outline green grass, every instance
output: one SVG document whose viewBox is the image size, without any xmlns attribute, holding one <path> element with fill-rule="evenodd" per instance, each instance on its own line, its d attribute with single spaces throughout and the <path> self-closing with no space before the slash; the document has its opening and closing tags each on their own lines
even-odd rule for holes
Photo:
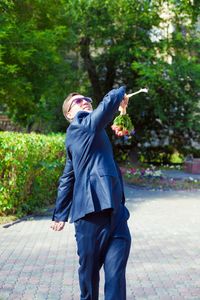
<svg viewBox="0 0 200 300">
<path fill-rule="evenodd" d="M 10 223 L 17 220 L 19 218 L 17 216 L 13 215 L 10 215 L 6 216 L 0 216 L 0 225 L 1 225 L 5 224 Z M 1 300 L 1 297 L 0 299 Z"/>
<path fill-rule="evenodd" d="M 13 215 L 1 216 L 0 217 L 0 225 L 1 225 L 13 222 L 23 217 L 27 217 L 30 216 L 25 214 L 21 215 L 23 214 L 19 215 L 17 215 L 11 214 Z M 49 210 L 54 208 L 54 205 L 49 205 L 48 207 L 44 207 L 36 209 L 33 211 L 33 215 L 44 215 L 48 214 L 49 216 Z"/>
</svg>

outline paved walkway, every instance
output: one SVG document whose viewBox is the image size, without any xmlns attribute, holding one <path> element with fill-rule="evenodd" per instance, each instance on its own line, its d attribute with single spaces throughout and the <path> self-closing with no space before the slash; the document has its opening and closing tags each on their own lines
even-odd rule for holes
<svg viewBox="0 0 200 300">
<path fill-rule="evenodd" d="M 185 172 L 181 170 L 162 170 L 162 174 L 167 177 L 176 179 L 189 180 L 187 179 L 191 180 L 193 179 L 200 180 L 200 174 L 193 174 Z"/>
<path fill-rule="evenodd" d="M 133 240 L 127 271 L 127 300 L 139 299 L 156 300 L 166 300 L 170 299 L 181 300 L 200 299 L 200 192 L 150 191 L 135 189 L 131 187 L 126 187 L 127 205 L 131 212 L 129 224 Z M 0 299 L 7 300 L 79 300 L 78 278 L 77 274 L 78 262 L 74 237 L 73 225 L 67 224 L 63 232 L 54 232 L 49 229 L 50 221 L 50 216 L 42 216 L 20 222 L 8 227 L 0 226 Z M 100 290 L 100 300 L 103 300 L 103 274 L 102 272 Z"/>
</svg>

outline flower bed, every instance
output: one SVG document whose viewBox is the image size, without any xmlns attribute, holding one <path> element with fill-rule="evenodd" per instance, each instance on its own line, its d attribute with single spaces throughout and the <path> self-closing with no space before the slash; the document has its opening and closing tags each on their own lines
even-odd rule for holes
<svg viewBox="0 0 200 300">
<path fill-rule="evenodd" d="M 196 179 L 192 177 L 188 177 L 188 179 L 183 179 L 185 180 L 180 179 L 170 178 L 166 176 L 164 176 L 161 170 L 154 168 L 156 167 L 146 168 L 140 168 L 128 167 L 121 166 L 123 167 L 120 167 L 125 182 L 131 184 L 146 188 L 152 188 L 168 190 L 170 189 L 177 190 L 200 190 L 200 180 Z"/>
</svg>

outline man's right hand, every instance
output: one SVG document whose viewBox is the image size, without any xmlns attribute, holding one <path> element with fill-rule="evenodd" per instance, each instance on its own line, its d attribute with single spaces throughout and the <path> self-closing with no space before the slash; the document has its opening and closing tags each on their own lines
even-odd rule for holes
<svg viewBox="0 0 200 300">
<path fill-rule="evenodd" d="M 51 226 L 50 227 L 55 231 L 60 231 L 64 228 L 65 224 L 65 222 L 61 221 L 52 221 Z"/>
<path fill-rule="evenodd" d="M 122 110 L 122 112 L 125 111 L 126 113 L 126 109 L 128 105 L 129 98 L 125 93 L 124 97 L 121 102 L 119 108 L 120 113 Z"/>
</svg>

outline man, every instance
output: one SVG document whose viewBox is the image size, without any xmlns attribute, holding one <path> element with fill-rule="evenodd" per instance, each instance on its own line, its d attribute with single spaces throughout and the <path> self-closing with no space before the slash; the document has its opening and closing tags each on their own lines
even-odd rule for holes
<svg viewBox="0 0 200 300">
<path fill-rule="evenodd" d="M 120 110 L 127 106 L 128 100 L 125 94 L 125 87 L 113 90 L 109 92 L 95 110 L 92 109 L 91 99 L 77 93 L 71 93 L 63 103 L 63 111 L 64 115 L 70 122 L 67 132 L 66 139 L 67 159 L 65 168 L 63 174 L 60 178 L 55 209 L 52 220 L 52 229 L 56 231 L 62 230 L 66 221 L 74 222 L 76 239 L 79 258 L 79 281 L 81 293 L 80 300 L 97 300 L 99 292 L 99 270 L 104 265 L 105 277 L 105 282 L 104 291 L 106 300 L 126 300 L 126 290 L 125 271 L 130 249 L 131 241 L 130 233 L 127 224 L 129 213 L 125 205 L 125 201 L 123 185 L 121 174 L 113 156 L 112 146 L 106 133 L 105 128 L 112 120 L 118 109 Z"/>
</svg>

